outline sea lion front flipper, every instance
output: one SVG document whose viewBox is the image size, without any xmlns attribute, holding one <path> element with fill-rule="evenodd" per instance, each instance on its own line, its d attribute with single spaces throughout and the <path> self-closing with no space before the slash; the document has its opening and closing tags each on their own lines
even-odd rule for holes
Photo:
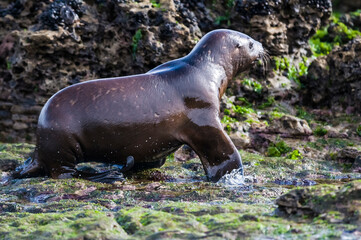
<svg viewBox="0 0 361 240">
<path fill-rule="evenodd" d="M 240 154 L 228 136 L 222 128 L 222 127 L 219 121 L 208 124 L 198 125 L 193 123 L 185 129 L 184 141 L 198 154 L 202 163 L 207 176 L 210 181 L 215 182 L 219 180 L 224 175 L 231 172 L 234 169 L 242 168 L 242 175 L 243 173 L 243 168 Z"/>
</svg>

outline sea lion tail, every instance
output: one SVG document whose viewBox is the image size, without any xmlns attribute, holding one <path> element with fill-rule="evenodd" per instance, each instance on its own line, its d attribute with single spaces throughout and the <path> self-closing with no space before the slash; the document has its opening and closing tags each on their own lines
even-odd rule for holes
<svg viewBox="0 0 361 240">
<path fill-rule="evenodd" d="M 16 168 L 14 172 L 12 173 L 11 178 L 16 179 L 34 177 L 47 176 L 47 173 L 43 165 L 44 164 L 39 163 L 39 161 L 33 158 L 29 157 L 24 163 L 24 164 Z"/>
</svg>

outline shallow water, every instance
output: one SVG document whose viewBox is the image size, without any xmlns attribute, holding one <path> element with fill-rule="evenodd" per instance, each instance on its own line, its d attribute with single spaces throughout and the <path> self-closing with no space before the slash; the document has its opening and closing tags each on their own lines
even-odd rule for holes
<svg viewBox="0 0 361 240">
<path fill-rule="evenodd" d="M 240 169 L 235 169 L 233 170 L 229 173 L 224 175 L 217 183 L 226 186 L 240 186 L 245 184 L 245 177 L 242 173 L 242 168 L 238 168 Z"/>
<path fill-rule="evenodd" d="M 229 173 L 223 176 L 217 183 L 218 186 L 227 188 L 228 189 L 235 190 L 239 192 L 243 192 L 245 193 L 254 191 L 253 184 L 254 181 L 252 176 L 244 176 L 242 173 L 242 169 L 235 169 Z"/>
</svg>

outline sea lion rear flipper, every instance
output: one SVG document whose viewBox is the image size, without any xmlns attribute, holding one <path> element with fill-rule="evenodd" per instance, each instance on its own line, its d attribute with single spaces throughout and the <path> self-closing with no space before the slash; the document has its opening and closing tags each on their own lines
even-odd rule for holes
<svg viewBox="0 0 361 240">
<path fill-rule="evenodd" d="M 45 176 L 47 175 L 45 170 L 42 164 L 38 163 L 40 162 L 35 159 L 30 157 L 24 162 L 24 164 L 16 168 L 14 172 L 12 173 L 11 177 L 15 179 L 32 177 L 36 177 Z"/>
<path fill-rule="evenodd" d="M 109 171 L 102 172 L 98 173 L 90 173 L 79 171 L 76 172 L 76 174 L 74 174 L 74 177 L 80 178 L 95 182 L 109 183 L 113 183 L 116 181 L 124 181 L 124 175 L 121 173 L 122 172 L 109 170 Z"/>
<path fill-rule="evenodd" d="M 89 173 L 77 170 L 76 173 L 72 174 L 76 177 L 86 179 L 90 181 L 106 183 L 113 183 L 116 181 L 124 181 L 124 176 L 122 173 L 127 171 L 131 169 L 134 165 L 134 157 L 128 155 L 127 159 L 127 163 L 124 165 L 119 165 L 117 170 L 111 170 L 103 172 L 97 173 Z"/>
</svg>

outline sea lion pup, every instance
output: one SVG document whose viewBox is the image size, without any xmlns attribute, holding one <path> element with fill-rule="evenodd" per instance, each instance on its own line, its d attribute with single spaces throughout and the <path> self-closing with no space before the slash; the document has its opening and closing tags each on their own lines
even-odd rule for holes
<svg viewBox="0 0 361 240">
<path fill-rule="evenodd" d="M 234 169 L 243 169 L 240 154 L 224 130 L 220 122 L 220 100 L 229 82 L 240 72 L 249 68 L 254 61 L 263 57 L 264 52 L 261 44 L 248 36 L 236 31 L 222 29 L 208 32 L 187 56 L 163 64 L 144 74 L 87 81 L 69 86 L 53 95 L 43 107 L 38 120 L 36 148 L 31 159 L 13 173 L 13 178 L 19 178 L 41 176 L 49 176 L 53 178 L 66 178 L 75 177 L 104 182 L 113 182 L 118 178 L 108 172 L 91 174 L 79 171 L 75 167 L 78 163 L 92 161 L 123 165 L 122 171 L 134 171 L 140 169 L 159 167 L 164 164 L 166 156 L 175 151 L 183 144 L 189 145 L 199 156 L 208 179 L 214 182 Z"/>
</svg>

